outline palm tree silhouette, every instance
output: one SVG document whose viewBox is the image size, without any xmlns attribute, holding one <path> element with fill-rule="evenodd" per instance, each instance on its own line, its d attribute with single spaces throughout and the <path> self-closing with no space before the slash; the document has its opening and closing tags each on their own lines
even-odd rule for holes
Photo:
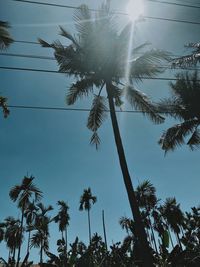
<svg viewBox="0 0 200 267">
<path fill-rule="evenodd" d="M 14 264 L 15 261 L 15 257 L 16 249 L 18 249 L 20 245 L 21 241 L 20 241 L 21 236 L 20 229 L 21 231 L 20 225 L 20 221 L 11 216 L 10 216 L 6 218 L 5 217 L 3 225 L 1 226 L 4 226 L 4 238 L 7 247 L 9 250 L 8 262 L 10 258 Z"/>
<path fill-rule="evenodd" d="M 151 213 L 156 207 L 157 202 L 158 204 L 158 200 L 156 196 L 156 189 L 153 185 L 149 180 L 145 180 L 137 186 L 136 191 L 136 197 L 140 208 L 144 210 L 144 214 L 146 218 L 147 225 L 150 229 L 151 230 L 151 234 L 156 252 L 158 253 L 158 250 L 156 242 L 155 236 L 151 219 Z"/>
<path fill-rule="evenodd" d="M 69 208 L 69 206 L 63 201 L 59 201 L 58 200 L 57 205 L 61 207 L 60 208 L 58 214 L 53 218 L 55 222 L 59 224 L 59 231 L 61 231 L 62 236 L 62 240 L 65 240 L 65 245 L 66 249 L 65 253 L 67 254 L 67 245 L 68 241 L 67 236 L 67 228 L 69 225 L 70 217 L 68 212 Z M 65 239 L 64 236 L 64 231 L 65 233 Z"/>
<path fill-rule="evenodd" d="M 198 148 L 200 144 L 200 133 L 198 128 L 200 123 L 200 109 L 199 105 L 200 93 L 200 83 L 198 80 L 198 76 L 196 71 L 192 75 L 187 74 L 177 74 L 177 79 L 176 83 L 171 83 L 172 96 L 167 99 L 163 99 L 159 104 L 159 110 L 165 112 L 169 116 L 170 116 L 181 121 L 179 124 L 176 124 L 165 131 L 161 137 L 159 143 L 165 152 L 172 151 L 177 147 L 182 145 L 186 142 L 186 143 L 191 149 Z"/>
<path fill-rule="evenodd" d="M 15 186 L 10 190 L 9 195 L 12 201 L 15 202 L 17 201 L 18 202 L 18 206 L 21 210 L 20 232 L 20 245 L 19 245 L 17 261 L 16 267 L 20 266 L 19 265 L 21 248 L 22 238 L 23 231 L 24 213 L 26 208 L 29 204 L 32 196 L 35 202 L 39 201 L 42 197 L 42 192 L 37 188 L 33 182 L 34 178 L 33 176 L 27 177 L 26 175 L 23 179 L 21 184 Z"/>
<path fill-rule="evenodd" d="M 49 235 L 50 237 L 49 230 L 49 223 L 52 221 L 48 215 L 47 217 L 47 212 L 53 210 L 53 207 L 50 205 L 46 207 L 41 203 L 38 203 L 37 206 L 39 209 L 36 217 L 34 226 L 33 227 L 34 233 L 31 238 L 31 243 L 30 247 L 40 248 L 40 265 L 44 264 L 43 263 L 43 252 L 47 252 L 49 248 Z"/>
<path fill-rule="evenodd" d="M 162 215 L 166 220 L 170 227 L 174 232 L 176 235 L 179 246 L 182 248 L 181 241 L 179 235 L 180 231 L 180 227 L 182 227 L 184 221 L 184 217 L 183 213 L 180 208 L 180 204 L 177 204 L 176 199 L 174 198 L 167 198 L 165 202 L 160 208 Z"/>
<path fill-rule="evenodd" d="M 148 77 L 152 77 L 161 72 L 160 64 L 164 60 L 169 60 L 169 55 L 162 51 L 153 49 L 146 51 L 141 55 L 137 55 L 149 44 L 145 43 L 138 47 L 130 49 L 130 59 L 127 59 L 132 26 L 130 24 L 121 30 L 116 27 L 117 23 L 110 10 L 109 1 L 106 1 L 94 18 L 92 16 L 87 6 L 83 5 L 74 14 L 75 24 L 78 33 L 75 37 L 60 26 L 61 35 L 67 38 L 71 43 L 66 46 L 57 41 L 50 44 L 41 39 L 39 41 L 43 47 L 54 48 L 55 56 L 59 65 L 59 71 L 76 78 L 76 82 L 72 84 L 67 95 L 67 104 L 72 105 L 79 99 L 83 97 L 88 97 L 89 94 L 93 94 L 93 101 L 90 113 L 88 119 L 87 126 L 93 133 L 91 139 L 91 143 L 96 145 L 97 148 L 100 143 L 100 139 L 97 132 L 106 116 L 107 106 L 108 105 L 120 164 L 127 193 L 133 216 L 136 223 L 136 230 L 138 238 L 141 244 L 141 254 L 147 266 L 152 266 L 151 262 L 149 249 L 137 202 L 135 196 L 126 160 L 115 110 L 115 106 L 119 107 L 123 105 L 122 96 L 124 95 L 131 105 L 140 110 L 146 115 L 151 118 L 153 122 L 158 123 L 163 122 L 163 118 L 158 114 L 156 108 L 147 96 L 133 86 L 133 80 L 141 81 L 144 76 Z M 130 74 L 128 80 L 123 83 L 126 79 L 127 67 L 128 65 Z"/>
<path fill-rule="evenodd" d="M 31 232 L 33 229 L 33 225 L 35 224 L 35 220 L 37 216 L 37 213 L 38 209 L 34 202 L 34 201 L 30 203 L 29 203 L 25 210 L 24 215 L 26 219 L 26 222 L 28 234 L 27 251 L 27 255 L 29 252 L 30 246 L 30 242 Z"/>
<path fill-rule="evenodd" d="M 81 211 L 86 210 L 88 214 L 88 219 L 89 235 L 89 242 L 91 242 L 91 227 L 90 216 L 91 204 L 92 204 L 96 203 L 97 199 L 96 196 L 93 196 L 90 188 L 84 190 L 83 194 L 80 199 L 80 203 L 79 210 Z"/>
</svg>

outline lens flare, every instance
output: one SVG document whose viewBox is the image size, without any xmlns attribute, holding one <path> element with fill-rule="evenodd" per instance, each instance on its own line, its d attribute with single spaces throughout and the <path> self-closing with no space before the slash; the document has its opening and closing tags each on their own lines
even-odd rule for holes
<svg viewBox="0 0 200 267">
<path fill-rule="evenodd" d="M 130 20 L 135 21 L 141 16 L 144 14 L 144 4 L 142 0 L 130 0 L 126 7 L 126 11 L 129 16 Z"/>
</svg>

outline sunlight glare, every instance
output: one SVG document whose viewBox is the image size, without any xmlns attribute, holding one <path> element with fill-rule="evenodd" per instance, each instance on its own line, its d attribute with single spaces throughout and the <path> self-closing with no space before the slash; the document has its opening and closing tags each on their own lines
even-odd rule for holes
<svg viewBox="0 0 200 267">
<path fill-rule="evenodd" d="M 135 21 L 141 16 L 144 14 L 144 5 L 143 0 L 129 0 L 129 2 L 126 7 L 126 11 L 129 16 L 130 20 Z"/>
</svg>

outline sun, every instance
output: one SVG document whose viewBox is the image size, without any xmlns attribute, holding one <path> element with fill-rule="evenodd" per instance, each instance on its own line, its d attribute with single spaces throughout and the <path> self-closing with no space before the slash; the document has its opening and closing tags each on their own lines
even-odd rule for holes
<svg viewBox="0 0 200 267">
<path fill-rule="evenodd" d="M 141 16 L 144 14 L 144 5 L 143 0 L 129 0 L 129 2 L 126 7 L 126 11 L 129 16 L 130 20 L 135 21 Z"/>
</svg>

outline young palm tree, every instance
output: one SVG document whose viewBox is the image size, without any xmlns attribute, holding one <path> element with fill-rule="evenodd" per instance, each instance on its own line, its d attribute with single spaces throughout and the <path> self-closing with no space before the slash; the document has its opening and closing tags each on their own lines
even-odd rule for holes
<svg viewBox="0 0 200 267">
<path fill-rule="evenodd" d="M 159 104 L 159 110 L 165 112 L 167 115 L 172 117 L 181 121 L 179 124 L 176 124 L 165 131 L 161 137 L 159 143 L 164 151 L 167 152 L 170 150 L 173 150 L 177 147 L 183 145 L 186 141 L 186 143 L 191 149 L 198 148 L 200 144 L 200 132 L 198 128 L 200 124 L 200 108 L 199 104 L 200 94 L 200 83 L 198 80 L 198 76 L 196 71 L 193 75 L 185 74 L 177 74 L 178 79 L 175 83 L 171 83 L 172 96 L 167 99 L 163 99 Z"/>
<path fill-rule="evenodd" d="M 61 35 L 67 38 L 70 43 L 66 47 L 57 41 L 50 44 L 40 39 L 39 40 L 42 46 L 54 49 L 55 55 L 60 68 L 59 70 L 67 75 L 75 77 L 78 80 L 72 84 L 67 95 L 67 104 L 72 105 L 79 99 L 83 97 L 88 97 L 89 93 L 93 95 L 93 101 L 90 113 L 88 119 L 87 127 L 93 132 L 91 139 L 91 144 L 99 145 L 100 139 L 97 132 L 106 116 L 106 111 L 109 110 L 120 164 L 127 193 L 133 216 L 136 223 L 137 233 L 138 238 L 141 244 L 141 254 L 148 267 L 150 260 L 150 254 L 143 225 L 141 219 L 139 210 L 135 196 L 125 156 L 116 115 L 115 108 L 122 105 L 122 96 L 125 95 L 130 104 L 151 118 L 154 122 L 159 123 L 163 122 L 163 118 L 157 114 L 157 110 L 153 104 L 147 96 L 133 86 L 133 80 L 141 81 L 144 76 L 148 77 L 152 77 L 161 72 L 160 64 L 164 60 L 169 60 L 168 54 L 162 51 L 153 49 L 144 52 L 141 56 L 137 54 L 147 47 L 147 43 L 135 48 L 129 48 L 129 41 L 132 27 L 131 23 L 121 30 L 116 27 L 117 23 L 110 10 L 109 1 L 106 1 L 94 18 L 92 16 L 87 6 L 83 5 L 76 11 L 74 16 L 76 29 L 78 33 L 75 37 L 61 27 Z M 127 67 L 129 74 L 128 82 L 126 78 Z M 127 59 L 129 53 L 131 58 Z"/>
<path fill-rule="evenodd" d="M 97 200 L 96 196 L 93 196 L 90 188 L 84 190 L 83 194 L 80 199 L 80 204 L 79 209 L 80 211 L 85 210 L 86 210 L 88 214 L 88 218 L 89 234 L 89 240 L 91 243 L 91 231 L 90 214 L 91 204 L 92 204 L 96 203 Z"/>
<path fill-rule="evenodd" d="M 25 176 L 23 179 L 21 184 L 15 186 L 10 190 L 9 195 L 12 201 L 16 202 L 17 201 L 18 202 L 18 206 L 21 210 L 20 233 L 20 243 L 18 251 L 17 263 L 16 267 L 20 266 L 19 265 L 21 248 L 22 239 L 23 229 L 24 215 L 26 208 L 29 204 L 32 197 L 36 202 L 39 201 L 42 197 L 42 192 L 37 188 L 33 182 L 34 178 L 33 176 L 27 177 Z"/>
<path fill-rule="evenodd" d="M 66 253 L 67 255 L 67 242 L 68 244 L 67 235 L 67 228 L 69 225 L 70 217 L 68 212 L 69 208 L 69 206 L 63 201 L 58 201 L 57 203 L 60 208 L 58 214 L 54 217 L 54 221 L 59 224 L 59 231 L 61 231 L 62 236 L 62 240 L 65 240 Z M 64 231 L 65 233 L 65 239 L 64 236 Z"/>
</svg>

